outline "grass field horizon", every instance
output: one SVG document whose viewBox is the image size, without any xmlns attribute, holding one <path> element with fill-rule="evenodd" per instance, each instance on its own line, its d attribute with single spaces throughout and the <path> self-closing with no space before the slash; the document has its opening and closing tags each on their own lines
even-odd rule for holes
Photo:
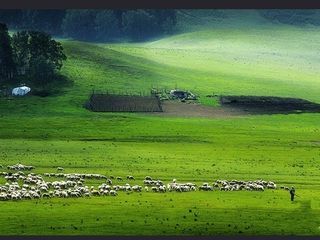
<svg viewBox="0 0 320 240">
<path fill-rule="evenodd" d="M 211 94 L 226 95 L 272 96 L 301 98 L 320 103 L 319 27 L 304 28 L 277 24 L 258 25 L 247 27 L 239 28 L 214 28 L 209 26 L 205 29 L 187 32 L 144 43 L 92 43 L 69 40 L 61 40 L 68 59 L 61 71 L 70 81 L 70 85 L 64 88 L 56 95 L 43 98 L 34 96 L 10 99 L 0 98 L 0 165 L 7 166 L 18 162 L 35 166 L 34 173 L 55 172 L 58 166 L 64 167 L 66 173 L 97 173 L 118 176 L 134 175 L 136 179 L 132 182 L 141 185 L 146 175 L 168 182 L 175 178 L 180 182 L 191 181 L 200 185 L 204 182 L 211 183 L 218 179 L 258 180 L 263 179 L 276 182 L 277 186 L 296 186 L 298 198 L 292 204 L 288 192 L 280 189 L 261 192 L 223 192 L 219 191 L 182 193 L 168 192 L 163 194 L 148 192 L 126 194 L 121 192 L 117 197 L 97 197 L 74 199 L 44 199 L 0 202 L 2 217 L 0 221 L 0 235 L 316 235 L 320 235 L 320 201 L 319 197 L 320 165 L 319 113 L 259 115 L 247 115 L 229 118 L 166 117 L 136 113 L 96 113 L 86 110 L 83 105 L 93 90 L 137 93 L 142 92 L 149 93 L 151 87 L 171 89 L 176 87 L 192 91 L 200 96 L 200 103 L 217 108 L 215 101 L 205 97 Z"/>
</svg>

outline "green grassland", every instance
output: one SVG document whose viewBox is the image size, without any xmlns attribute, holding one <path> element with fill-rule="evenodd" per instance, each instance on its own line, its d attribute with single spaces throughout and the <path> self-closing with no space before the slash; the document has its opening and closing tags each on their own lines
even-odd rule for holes
<svg viewBox="0 0 320 240">
<path fill-rule="evenodd" d="M 199 94 L 201 103 L 216 106 L 216 101 L 203 97 L 209 94 L 266 95 L 304 98 L 320 103 L 319 29 L 314 27 L 301 28 L 267 24 L 263 26 L 212 29 L 186 33 L 150 42 L 135 44 L 95 44 L 66 40 L 62 41 L 69 59 L 61 71 L 70 81 L 70 85 L 54 96 L 44 98 L 32 96 L 12 99 L 0 99 L 0 164 L 5 166 L 19 162 L 36 166 L 35 173 L 54 172 L 57 166 L 63 166 L 66 172 L 97 173 L 124 177 L 129 174 L 135 176 L 135 183 L 140 184 L 146 175 L 161 179 L 167 182 L 177 177 L 178 181 L 212 182 L 218 179 L 232 179 L 251 180 L 262 179 L 275 181 L 278 185 L 295 186 L 299 196 L 294 203 L 290 202 L 288 191 L 280 190 L 268 190 L 264 192 L 210 192 L 170 193 L 160 194 L 148 192 L 128 194 L 120 192 L 118 197 L 96 197 L 77 199 L 49 199 L 0 202 L 0 235 L 239 235 L 320 235 L 320 173 L 320 126 L 320 114 L 262 115 L 249 115 L 224 119 L 164 117 L 145 114 L 125 113 L 93 113 L 84 109 L 83 105 L 93 89 L 114 92 L 148 93 L 151 87 L 171 89 L 176 86 Z M 97 185 L 96 181 L 89 181 L 87 185 Z"/>
</svg>

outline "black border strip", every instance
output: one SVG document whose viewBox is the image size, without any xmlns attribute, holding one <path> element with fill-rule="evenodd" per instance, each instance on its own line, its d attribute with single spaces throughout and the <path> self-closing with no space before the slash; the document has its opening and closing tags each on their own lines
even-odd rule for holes
<svg viewBox="0 0 320 240">
<path fill-rule="evenodd" d="M 131 9 L 151 9 L 164 8 L 187 9 L 202 9 L 206 8 L 217 9 L 286 9 L 290 8 L 301 9 L 309 9 L 320 8 L 320 1 L 316 0 L 239 0 L 0 0 L 0 9 L 77 9 L 96 8 Z"/>
</svg>

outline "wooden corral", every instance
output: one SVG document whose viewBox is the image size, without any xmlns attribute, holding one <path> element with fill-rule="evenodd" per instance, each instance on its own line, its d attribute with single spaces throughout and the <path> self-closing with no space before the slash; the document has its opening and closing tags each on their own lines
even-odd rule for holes
<svg viewBox="0 0 320 240">
<path fill-rule="evenodd" d="M 162 112 L 161 102 L 158 97 L 152 95 L 152 96 L 119 95 L 107 94 L 97 94 L 93 93 L 90 97 L 89 101 L 86 103 L 85 107 L 90 110 L 96 112 Z"/>
</svg>

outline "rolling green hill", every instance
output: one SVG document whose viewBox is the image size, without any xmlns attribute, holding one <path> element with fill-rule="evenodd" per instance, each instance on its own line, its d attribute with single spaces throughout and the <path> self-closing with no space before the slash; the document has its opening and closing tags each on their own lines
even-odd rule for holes
<svg viewBox="0 0 320 240">
<path fill-rule="evenodd" d="M 64 167 L 66 172 L 97 173 L 124 177 L 129 174 L 136 177 L 134 183 L 142 185 L 142 180 L 148 175 L 168 182 L 175 178 L 182 182 L 191 181 L 199 185 L 205 182 L 211 183 L 218 179 L 235 179 L 250 180 L 263 179 L 275 181 L 278 186 L 295 186 L 300 197 L 291 204 L 288 192 L 281 190 L 268 190 L 264 192 L 223 192 L 157 193 L 147 192 L 128 194 L 121 192 L 118 197 L 93 197 L 86 199 L 45 199 L 1 202 L 0 235 L 217 235 L 319 235 L 320 217 L 319 183 L 320 177 L 319 124 L 320 114 L 260 115 L 217 119 L 213 118 L 197 118 L 167 117 L 134 113 L 95 113 L 84 110 L 83 105 L 93 90 L 139 93 L 148 93 L 152 86 L 169 89 L 176 87 L 190 90 L 200 95 L 202 103 L 214 105 L 205 95 L 209 94 L 262 95 L 297 97 L 319 102 L 319 33 L 316 27 L 302 28 L 268 23 L 262 27 L 258 25 L 248 27 L 214 29 L 211 25 L 202 30 L 185 33 L 146 43 L 98 44 L 64 40 L 63 43 L 68 59 L 61 72 L 73 83 L 54 96 L 44 98 L 32 96 L 10 99 L 0 98 L 0 165 L 5 166 L 19 162 L 36 166 L 35 173 L 55 172 L 58 165 Z M 88 185 L 96 186 L 99 182 L 89 181 Z M 0 184 L 4 183 L 4 179 L 0 177 Z"/>
</svg>

